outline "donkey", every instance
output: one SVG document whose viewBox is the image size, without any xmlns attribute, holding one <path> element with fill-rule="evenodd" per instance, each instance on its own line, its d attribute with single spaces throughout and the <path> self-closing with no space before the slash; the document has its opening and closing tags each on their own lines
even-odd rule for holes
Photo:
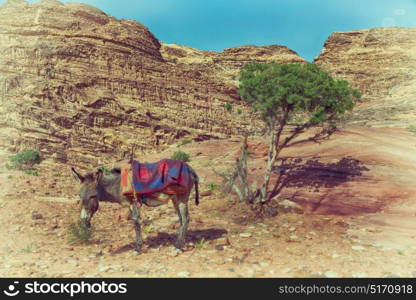
<svg viewBox="0 0 416 300">
<path fill-rule="evenodd" d="M 98 210 L 100 201 L 118 203 L 124 206 L 129 206 L 136 234 L 135 250 L 140 254 L 143 243 L 141 232 L 140 207 L 134 197 L 129 195 L 123 195 L 120 190 L 121 172 L 120 168 L 114 168 L 107 175 L 100 169 L 93 173 L 89 173 L 83 176 L 73 168 L 71 169 L 75 177 L 81 184 L 79 194 L 81 207 L 80 220 L 86 227 L 91 227 L 91 220 L 96 211 Z M 154 207 L 164 204 L 171 200 L 179 217 L 180 226 L 178 232 L 177 238 L 174 244 L 176 248 L 181 249 L 184 247 L 187 229 L 190 220 L 188 210 L 188 201 L 193 185 L 195 188 L 195 204 L 199 205 L 199 199 L 198 186 L 199 180 L 197 174 L 187 165 L 190 171 L 192 185 L 182 194 L 165 194 L 163 191 L 149 195 L 143 198 L 141 202 L 147 206 Z M 160 201 L 159 199 L 168 200 L 166 201 Z"/>
</svg>

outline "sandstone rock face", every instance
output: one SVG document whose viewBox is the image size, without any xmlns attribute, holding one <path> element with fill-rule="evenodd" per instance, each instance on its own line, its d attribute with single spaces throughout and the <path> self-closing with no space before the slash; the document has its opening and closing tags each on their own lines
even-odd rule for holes
<svg viewBox="0 0 416 300">
<path fill-rule="evenodd" d="M 161 51 L 163 57 L 168 61 L 180 65 L 185 64 L 209 73 L 213 77 L 218 78 L 226 82 L 237 86 L 239 72 L 246 63 L 253 62 L 265 63 L 275 61 L 282 63 L 307 63 L 307 61 L 299 56 L 296 52 L 284 46 L 275 45 L 269 46 L 244 46 L 226 49 L 222 52 L 202 51 L 192 48 L 186 46 L 182 46 L 174 44 L 162 44 Z"/>
<path fill-rule="evenodd" d="M 89 5 L 46 0 L 31 3 L 21 0 L 10 0 L 0 6 L 0 84 L 2 88 L 0 112 L 1 117 L 0 144 L 14 151 L 35 148 L 41 151 L 45 157 L 53 157 L 60 162 L 68 162 L 80 165 L 102 163 L 129 156 L 132 147 L 136 145 L 136 157 L 143 151 L 162 149 L 176 140 L 183 138 L 199 140 L 224 138 L 240 134 L 244 129 L 257 127 L 249 109 L 243 105 L 237 94 L 235 86 L 216 76 L 209 68 L 198 68 L 191 64 L 176 64 L 165 61 L 160 51 L 160 43 L 144 26 L 134 21 L 118 20 Z M 246 49 L 247 56 L 233 60 L 233 50 L 211 55 L 223 64 L 232 65 L 234 74 L 241 62 L 250 59 L 251 51 L 258 51 L 251 47 Z M 288 51 L 295 60 L 297 55 L 285 48 L 267 47 L 263 51 L 273 53 L 273 59 L 279 60 L 279 52 L 284 62 Z M 227 102 L 242 110 L 239 114 L 228 112 L 223 106 Z"/>
<path fill-rule="evenodd" d="M 377 126 L 407 126 L 414 123 L 416 106 L 416 28 L 378 28 L 340 33 L 334 33 L 328 38 L 320 55 L 314 62 L 334 75 L 347 80 L 354 86 L 360 89 L 363 95 L 362 103 L 354 111 L 352 118 L 356 123 Z"/>
</svg>

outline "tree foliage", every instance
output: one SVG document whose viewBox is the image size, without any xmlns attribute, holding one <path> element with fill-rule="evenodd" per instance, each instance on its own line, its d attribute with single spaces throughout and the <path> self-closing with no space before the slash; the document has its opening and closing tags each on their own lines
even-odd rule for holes
<svg viewBox="0 0 416 300">
<path fill-rule="evenodd" d="M 347 111 L 353 108 L 356 100 L 360 95 L 358 91 L 349 87 L 348 81 L 334 79 L 326 72 L 321 70 L 316 64 L 280 64 L 274 63 L 264 64 L 255 63 L 249 64 L 242 70 L 240 80 L 239 94 L 246 102 L 250 104 L 254 110 L 260 113 L 264 121 L 268 124 L 275 118 L 279 118 L 286 121 L 290 121 L 298 114 L 307 114 L 308 118 L 304 124 L 315 125 L 325 121 L 335 120 Z"/>
<path fill-rule="evenodd" d="M 361 96 L 358 90 L 350 87 L 347 81 L 332 78 L 330 74 L 322 70 L 316 64 L 281 64 L 273 62 L 271 63 L 253 63 L 245 65 L 240 75 L 240 85 L 238 91 L 243 100 L 250 104 L 253 110 L 259 114 L 265 123 L 269 138 L 269 147 L 267 164 L 264 176 L 264 182 L 259 194 L 262 202 L 269 200 L 267 193 L 271 170 L 281 150 L 292 140 L 306 129 L 311 127 L 327 124 L 331 130 L 335 129 L 336 121 L 346 112 L 352 109 Z M 287 125 L 291 125 L 291 133 L 282 139 L 282 131 Z M 323 133 L 319 132 L 317 136 Z"/>
</svg>

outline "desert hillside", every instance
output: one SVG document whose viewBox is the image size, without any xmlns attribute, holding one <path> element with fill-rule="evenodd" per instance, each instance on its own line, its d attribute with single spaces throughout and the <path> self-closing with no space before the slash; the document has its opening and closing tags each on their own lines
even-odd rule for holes
<svg viewBox="0 0 416 300">
<path fill-rule="evenodd" d="M 2 56 L 0 63 L 0 83 L 2 87 L 0 115 L 2 115 L 0 144 L 14 151 L 29 148 L 36 148 L 49 157 L 53 156 L 57 162 L 92 165 L 127 156 L 135 145 L 138 155 L 144 151 L 159 150 L 181 138 L 200 140 L 224 138 L 240 134 L 243 130 L 255 126 L 256 122 L 250 115 L 250 110 L 242 105 L 234 85 L 230 84 L 227 76 L 217 76 L 218 70 L 211 65 L 204 67 L 186 64 L 174 64 L 162 56 L 160 43 L 146 27 L 134 21 L 116 19 L 93 7 L 81 4 L 42 0 L 34 3 L 23 1 L 8 1 L 0 7 L 0 52 Z M 253 54 L 266 51 L 265 55 L 282 62 L 304 60 L 285 47 L 251 48 L 228 49 L 216 58 L 222 60 L 221 68 L 230 68 L 226 72 L 237 76 L 239 64 L 233 62 L 234 56 L 242 61 L 249 61 Z M 223 107 L 226 102 L 241 110 L 241 114 L 231 114 Z"/>
<path fill-rule="evenodd" d="M 0 6 L 0 83 L 2 87 L 0 112 L 1 118 L 0 145 L 14 152 L 33 147 L 57 162 L 94 165 L 126 157 L 134 145 L 137 155 L 156 150 L 162 150 L 179 139 L 195 140 L 222 139 L 240 135 L 243 130 L 259 130 L 258 123 L 237 95 L 236 88 L 239 70 L 247 62 L 265 62 L 269 61 L 307 63 L 304 59 L 285 46 L 244 46 L 227 49 L 221 52 L 203 51 L 184 46 L 161 44 L 147 28 L 136 21 L 118 20 L 93 7 L 84 4 L 64 3 L 53 0 L 44 0 L 32 3 L 21 0 L 10 0 Z M 359 124 L 408 127 L 412 122 L 414 105 L 415 29 L 386 28 L 332 34 L 315 62 L 336 76 L 347 79 L 363 93 L 363 102 L 349 118 Z M 224 106 L 227 102 L 233 105 L 233 113 L 228 112 Z"/>
<path fill-rule="evenodd" d="M 381 127 L 393 126 L 398 127 L 406 127 L 415 123 L 416 97 L 416 28 L 409 28 L 389 27 L 347 32 L 333 33 L 326 42 L 320 56 L 315 59 L 316 63 L 336 76 L 347 80 L 354 86 L 360 89 L 363 95 L 363 102 L 355 109 L 351 118 L 357 124 Z"/>
</svg>

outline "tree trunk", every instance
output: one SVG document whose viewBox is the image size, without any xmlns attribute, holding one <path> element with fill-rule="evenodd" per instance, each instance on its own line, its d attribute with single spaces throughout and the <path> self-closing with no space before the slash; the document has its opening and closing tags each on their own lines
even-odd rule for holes
<svg viewBox="0 0 416 300">
<path fill-rule="evenodd" d="M 277 121 L 273 121 L 270 125 L 269 130 L 270 134 L 269 141 L 269 148 L 268 152 L 266 168 L 265 170 L 263 183 L 260 190 L 260 198 L 258 202 L 262 203 L 267 201 L 267 190 L 269 183 L 271 175 L 272 169 L 276 160 L 278 152 L 277 149 L 276 144 L 278 137 L 278 133 L 275 128 L 276 122 Z"/>
</svg>

